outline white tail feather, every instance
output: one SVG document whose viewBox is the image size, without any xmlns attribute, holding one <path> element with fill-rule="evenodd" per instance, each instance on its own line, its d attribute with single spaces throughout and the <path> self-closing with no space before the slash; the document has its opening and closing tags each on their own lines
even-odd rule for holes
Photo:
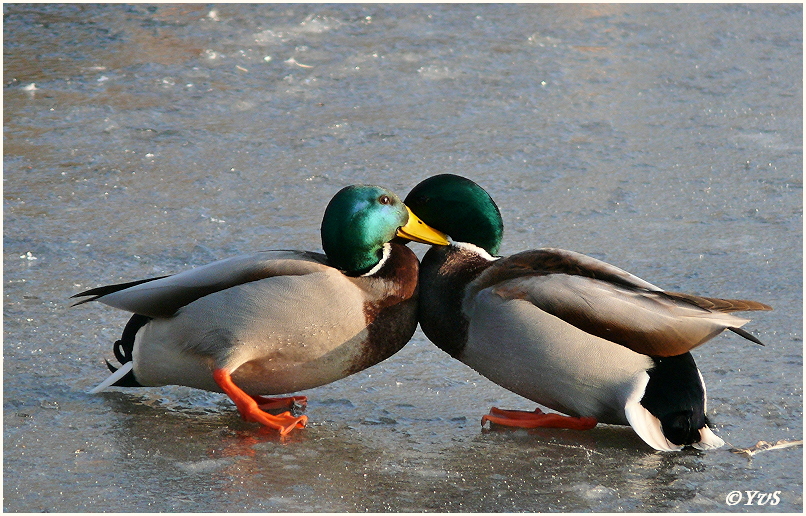
<svg viewBox="0 0 806 516">
<path fill-rule="evenodd" d="M 644 441 L 655 449 L 661 451 L 680 451 L 683 447 L 672 443 L 665 437 L 662 430 L 660 421 L 639 403 L 635 403 L 630 406 L 625 406 L 625 413 L 630 424 L 634 430 Z"/>
<path fill-rule="evenodd" d="M 715 434 L 706 426 L 699 430 L 701 438 L 700 442 L 692 444 L 693 447 L 700 450 L 709 450 L 718 448 L 724 445 L 726 443 Z"/>
<path fill-rule="evenodd" d="M 646 390 L 646 386 L 649 380 L 649 375 L 643 372 L 635 381 L 632 392 L 625 403 L 625 413 L 627 420 L 636 433 L 648 444 L 655 449 L 661 451 L 678 451 L 684 448 L 668 441 L 663 433 L 660 421 L 639 403 Z"/>
<path fill-rule="evenodd" d="M 129 361 L 121 365 L 119 369 L 110 375 L 109 377 L 96 387 L 89 391 L 90 394 L 94 394 L 102 391 L 112 385 L 132 370 L 133 366 L 133 361 Z"/>
</svg>

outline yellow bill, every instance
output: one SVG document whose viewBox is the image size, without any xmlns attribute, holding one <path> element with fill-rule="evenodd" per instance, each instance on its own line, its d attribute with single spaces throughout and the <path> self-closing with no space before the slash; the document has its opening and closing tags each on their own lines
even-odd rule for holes
<svg viewBox="0 0 806 516">
<path fill-rule="evenodd" d="M 449 245 L 450 243 L 445 234 L 427 225 L 421 220 L 406 206 L 409 215 L 408 222 L 397 230 L 397 236 L 421 243 L 436 245 Z"/>
</svg>

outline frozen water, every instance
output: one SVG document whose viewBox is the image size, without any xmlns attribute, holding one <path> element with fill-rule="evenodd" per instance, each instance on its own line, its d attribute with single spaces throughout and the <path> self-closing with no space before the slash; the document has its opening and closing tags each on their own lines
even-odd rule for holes
<svg viewBox="0 0 806 516">
<path fill-rule="evenodd" d="M 772 449 L 749 458 L 723 450 L 669 454 L 653 452 L 628 428 L 601 426 L 591 431 L 482 431 L 478 420 L 492 405 L 532 410 L 533 404 L 497 387 L 431 345 L 419 331 L 409 345 L 382 365 L 307 393 L 311 425 L 282 444 L 273 434 L 241 421 L 228 398 L 177 386 L 87 394 L 107 374 L 103 364 L 128 317 L 101 304 L 68 308 L 68 296 L 90 287 L 175 272 L 234 254 L 269 248 L 320 249 L 318 226 L 327 201 L 343 185 L 377 183 L 403 194 L 428 175 L 450 171 L 472 178 L 490 191 L 505 219 L 504 255 L 542 245 L 575 250 L 608 261 L 665 288 L 704 295 L 753 299 L 773 305 L 775 312 L 756 313 L 747 328 L 768 345 L 762 348 L 726 334 L 693 352 L 709 389 L 709 415 L 718 434 L 734 447 L 802 437 L 802 5 L 788 5 L 404 5 L 179 5 L 5 4 L 4 17 L 4 511 L 23 511 L 470 511 L 802 511 L 802 448 Z M 727 505 L 731 492 L 780 492 L 778 505 Z"/>
</svg>

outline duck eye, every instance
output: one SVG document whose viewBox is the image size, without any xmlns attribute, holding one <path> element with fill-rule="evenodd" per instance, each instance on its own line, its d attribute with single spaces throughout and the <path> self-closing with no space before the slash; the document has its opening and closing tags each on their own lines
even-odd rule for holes
<svg viewBox="0 0 806 516">
<path fill-rule="evenodd" d="M 382 195 L 381 197 L 380 195 L 379 201 L 381 204 L 388 205 L 392 203 L 392 202 L 390 197 L 386 195 Z"/>
</svg>

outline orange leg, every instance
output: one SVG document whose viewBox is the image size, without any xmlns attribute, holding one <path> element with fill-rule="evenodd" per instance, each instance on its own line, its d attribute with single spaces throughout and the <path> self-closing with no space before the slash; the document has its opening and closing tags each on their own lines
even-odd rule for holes
<svg viewBox="0 0 806 516">
<path fill-rule="evenodd" d="M 524 428 L 536 428 L 540 427 L 573 429 L 578 430 L 586 430 L 594 428 L 597 424 L 596 418 L 590 417 L 574 417 L 553 413 L 544 413 L 538 408 L 533 412 L 514 410 L 504 410 L 492 407 L 489 414 L 483 416 L 481 421 L 482 427 L 488 420 L 491 424 L 493 423 L 505 426 Z"/>
<path fill-rule="evenodd" d="M 249 395 L 257 404 L 260 409 L 264 410 L 287 409 L 294 409 L 303 410 L 307 405 L 307 396 L 295 396 L 274 398 L 270 398 L 257 395 Z"/>
<path fill-rule="evenodd" d="M 233 383 L 229 372 L 222 369 L 215 369 L 213 373 L 213 378 L 226 394 L 234 401 L 239 412 L 244 420 L 259 423 L 279 431 L 281 436 L 285 436 L 295 428 L 304 428 L 307 422 L 307 416 L 293 417 L 290 412 L 284 412 L 275 416 L 262 411 L 258 406 L 258 402 Z"/>
</svg>

